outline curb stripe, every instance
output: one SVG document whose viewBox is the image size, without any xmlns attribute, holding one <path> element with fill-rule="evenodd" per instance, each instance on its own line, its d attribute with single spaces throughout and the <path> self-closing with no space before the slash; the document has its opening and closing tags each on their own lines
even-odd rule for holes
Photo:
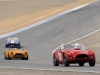
<svg viewBox="0 0 100 75">
<path fill-rule="evenodd" d="M 64 12 L 52 17 L 45 20 L 39 22 L 26 27 L 12 32 L 5 34 L 0 36 L 0 39 L 13 35 L 24 31 L 35 27 L 47 22 L 57 18 L 64 15 L 79 9 L 88 5 L 98 0 L 95 0 L 95 1 L 88 3 L 84 5 L 79 6 L 70 10 L 68 10 Z M 61 10 L 60 8 L 59 10 Z M 43 16 L 42 15 L 42 17 L 43 17 Z"/>
</svg>

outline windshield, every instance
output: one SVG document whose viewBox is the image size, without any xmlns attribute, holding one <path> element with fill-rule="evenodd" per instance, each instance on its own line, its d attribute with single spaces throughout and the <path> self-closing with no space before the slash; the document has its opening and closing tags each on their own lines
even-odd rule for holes
<svg viewBox="0 0 100 75">
<path fill-rule="evenodd" d="M 11 40 L 15 41 L 19 41 L 19 39 L 15 37 L 16 38 L 11 37 L 7 39 L 7 41 L 11 41 Z"/>
<path fill-rule="evenodd" d="M 10 45 L 9 50 L 24 50 L 23 46 L 11 46 Z"/>
<path fill-rule="evenodd" d="M 77 43 L 73 45 L 72 44 L 72 48 L 78 48 L 82 50 L 86 50 L 86 46 L 85 48 L 84 44 L 81 44 Z"/>
</svg>

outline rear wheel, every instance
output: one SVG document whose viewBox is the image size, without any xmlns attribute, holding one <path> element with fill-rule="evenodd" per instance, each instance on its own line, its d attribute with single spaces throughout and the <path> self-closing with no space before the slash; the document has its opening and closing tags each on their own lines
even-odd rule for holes
<svg viewBox="0 0 100 75">
<path fill-rule="evenodd" d="M 11 58 L 9 54 L 8 55 L 8 60 L 11 60 Z"/>
<path fill-rule="evenodd" d="M 79 66 L 84 66 L 84 64 L 85 63 L 81 62 L 80 61 Z"/>
<path fill-rule="evenodd" d="M 96 62 L 95 58 L 91 61 L 89 61 L 89 66 L 95 66 L 95 62 Z"/>
<path fill-rule="evenodd" d="M 65 54 L 64 55 L 64 66 L 69 66 L 70 64 Z"/>
<path fill-rule="evenodd" d="M 57 60 L 55 55 L 53 55 L 53 65 L 55 66 L 59 66 L 59 62 Z"/>
</svg>

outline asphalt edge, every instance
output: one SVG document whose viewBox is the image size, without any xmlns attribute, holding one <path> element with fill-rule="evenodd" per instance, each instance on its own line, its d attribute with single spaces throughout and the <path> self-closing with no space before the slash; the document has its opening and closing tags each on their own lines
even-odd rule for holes
<svg viewBox="0 0 100 75">
<path fill-rule="evenodd" d="M 79 38 L 66 43 L 63 44 L 69 44 L 76 41 L 80 40 L 93 34 L 99 31 L 100 31 L 100 29 L 99 29 L 95 31 L 90 33 L 91 34 L 88 34 Z M 86 6 L 96 1 L 97 1 L 99 0 L 94 0 L 94 1 L 89 3 L 84 6 Z M 53 56 L 54 51 L 60 47 L 61 46 L 58 47 L 55 49 L 54 50 L 52 53 Z M 83 8 L 81 6 L 78 8 Z"/>
<path fill-rule="evenodd" d="M 0 39 L 13 35 L 21 32 L 35 27 L 47 22 L 57 18 L 64 15 L 72 12 L 79 9 L 84 7 L 96 1 L 97 1 L 99 0 L 95 0 L 91 2 L 84 5 L 79 6 L 75 8 L 68 10 L 62 13 L 47 19 L 39 22 L 31 25 L 27 27 L 23 28 L 13 32 L 6 34 L 0 36 Z M 48 70 L 53 71 L 60 71 L 60 70 L 53 69 L 41 69 L 27 68 L 19 68 L 15 67 L 17 68 L 12 67 L 8 67 L 0 66 L 0 68 L 13 69 L 20 69 L 33 70 L 39 70 L 50 71 Z M 76 41 L 82 39 L 95 33 L 99 31 L 100 31 L 100 29 L 97 30 L 87 35 L 77 39 L 69 42 L 67 43 L 64 44 L 68 44 Z M 100 72 L 92 71 L 80 71 L 81 72 L 83 72 L 92 73 L 90 72 L 95 73 L 100 73 Z M 75 70 L 61 70 L 61 71 L 62 71 L 73 72 L 71 71 L 76 72 L 80 72 Z M 56 50 L 58 48 L 57 46 Z M 52 52 L 52 54 L 53 54 L 53 53 Z"/>
<path fill-rule="evenodd" d="M 50 69 L 41 69 L 29 68 L 20 68 L 14 67 L 16 68 L 8 67 L 2 67 L 2 69 L 16 69 L 20 70 L 18 69 L 23 70 L 32 70 L 45 71 L 52 71 L 65 72 L 75 72 L 79 73 L 77 72 L 86 73 L 95 73 L 99 74 L 100 72 L 94 71 L 83 71 L 71 70 L 62 70 Z"/>
<path fill-rule="evenodd" d="M 95 0 L 91 2 L 84 5 L 79 6 L 66 11 L 59 14 L 55 16 L 49 18 L 45 20 L 39 22 L 26 27 L 20 29 L 6 34 L 0 36 L 0 39 L 13 35 L 27 30 L 35 27 L 47 22 L 57 18 L 64 15 L 72 12 L 86 6 L 98 0 Z"/>
</svg>

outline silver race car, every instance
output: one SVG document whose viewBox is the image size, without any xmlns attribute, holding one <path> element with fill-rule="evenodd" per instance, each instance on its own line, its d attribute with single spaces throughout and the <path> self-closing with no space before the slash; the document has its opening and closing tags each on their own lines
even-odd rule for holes
<svg viewBox="0 0 100 75">
<path fill-rule="evenodd" d="M 11 38 L 7 38 L 6 42 L 5 47 L 14 46 L 20 46 L 20 40 L 16 37 L 9 37 Z"/>
</svg>

